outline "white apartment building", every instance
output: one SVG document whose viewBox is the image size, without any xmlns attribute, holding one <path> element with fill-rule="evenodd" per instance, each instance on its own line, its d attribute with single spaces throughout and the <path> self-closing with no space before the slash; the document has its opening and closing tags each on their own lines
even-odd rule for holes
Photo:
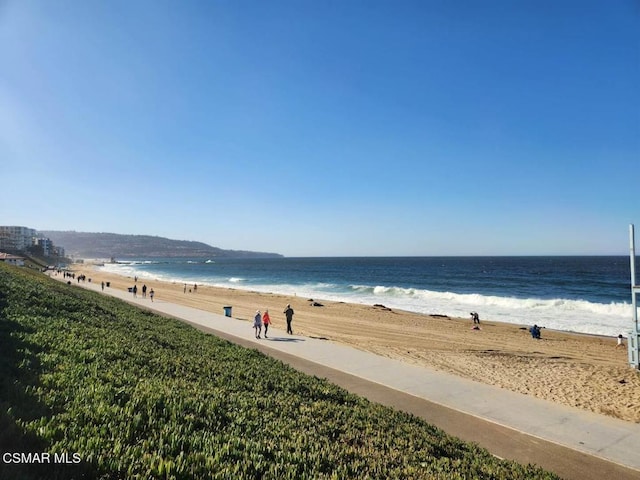
<svg viewBox="0 0 640 480">
<path fill-rule="evenodd" d="M 33 245 L 37 230 L 26 227 L 20 226 L 0 226 L 0 250 L 24 250 Z"/>
</svg>

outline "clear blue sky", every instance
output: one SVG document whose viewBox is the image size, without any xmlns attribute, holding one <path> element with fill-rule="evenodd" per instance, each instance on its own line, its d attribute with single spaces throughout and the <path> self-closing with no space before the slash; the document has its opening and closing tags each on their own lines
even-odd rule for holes
<svg viewBox="0 0 640 480">
<path fill-rule="evenodd" d="M 374 255 L 473 255 L 628 254 L 628 223 L 640 224 L 640 3 L 634 0 L 568 1 L 377 0 L 197 1 L 0 0 L 0 224 L 46 229 L 146 234 L 201 241 L 223 248 L 278 252 L 288 256 Z"/>
</svg>

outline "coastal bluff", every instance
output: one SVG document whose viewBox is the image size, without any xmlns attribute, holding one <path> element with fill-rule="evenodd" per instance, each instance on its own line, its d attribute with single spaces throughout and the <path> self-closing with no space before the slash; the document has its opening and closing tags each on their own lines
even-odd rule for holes
<svg viewBox="0 0 640 480">
<path fill-rule="evenodd" d="M 89 258 L 113 258 L 170 257 L 244 258 L 279 258 L 283 256 L 276 253 L 221 249 L 201 242 L 184 240 L 175 240 L 157 236 L 143 235 L 129 235 L 110 233 L 98 233 L 67 231 L 44 231 L 40 232 L 49 238 L 57 245 L 64 246 L 67 254 L 74 257 Z"/>
</svg>

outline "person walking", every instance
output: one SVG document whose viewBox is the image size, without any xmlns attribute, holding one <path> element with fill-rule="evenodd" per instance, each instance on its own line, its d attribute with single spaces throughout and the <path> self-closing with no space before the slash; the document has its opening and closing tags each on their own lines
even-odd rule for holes
<svg viewBox="0 0 640 480">
<path fill-rule="evenodd" d="M 264 326 L 264 337 L 266 340 L 269 326 L 271 323 L 268 311 L 266 309 L 262 317 L 262 322 Z"/>
<path fill-rule="evenodd" d="M 137 290 L 137 285 L 134 285 L 134 286 L 132 290 L 134 299 L 135 298 L 137 297 L 137 293 L 138 289 Z"/>
<path fill-rule="evenodd" d="M 262 337 L 260 336 L 262 327 L 262 319 L 260 311 L 258 310 L 255 315 L 254 320 L 254 324 L 253 324 L 255 331 L 255 338 L 257 338 L 258 339 Z"/>
<path fill-rule="evenodd" d="M 292 309 L 290 304 L 289 303 L 283 313 L 285 314 L 287 325 L 287 333 L 289 334 L 293 334 L 291 323 L 293 318 L 294 312 L 294 310 Z"/>
<path fill-rule="evenodd" d="M 153 302 L 154 296 L 154 292 L 153 288 L 151 288 L 149 293 L 151 301 Z"/>
<path fill-rule="evenodd" d="M 147 288 L 146 284 L 143 284 L 142 291 L 142 297 L 145 298 L 146 298 Z"/>
</svg>

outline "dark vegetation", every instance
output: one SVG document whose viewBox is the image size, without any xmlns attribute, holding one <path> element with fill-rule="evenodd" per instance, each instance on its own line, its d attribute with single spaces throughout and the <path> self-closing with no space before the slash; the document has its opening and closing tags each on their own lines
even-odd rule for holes
<svg viewBox="0 0 640 480">
<path fill-rule="evenodd" d="M 49 279 L 33 271 L 0 264 L 0 452 L 43 452 L 77 454 L 82 461 L 76 465 L 47 464 L 11 465 L 0 461 L 0 479 L 75 478 L 279 479 L 329 478 L 522 479 L 557 478 L 537 468 L 499 460 L 475 445 L 461 442 L 413 416 L 368 402 L 318 378 L 306 376 L 254 350 L 241 348 L 174 320 L 148 313 L 119 301 Z"/>
</svg>

